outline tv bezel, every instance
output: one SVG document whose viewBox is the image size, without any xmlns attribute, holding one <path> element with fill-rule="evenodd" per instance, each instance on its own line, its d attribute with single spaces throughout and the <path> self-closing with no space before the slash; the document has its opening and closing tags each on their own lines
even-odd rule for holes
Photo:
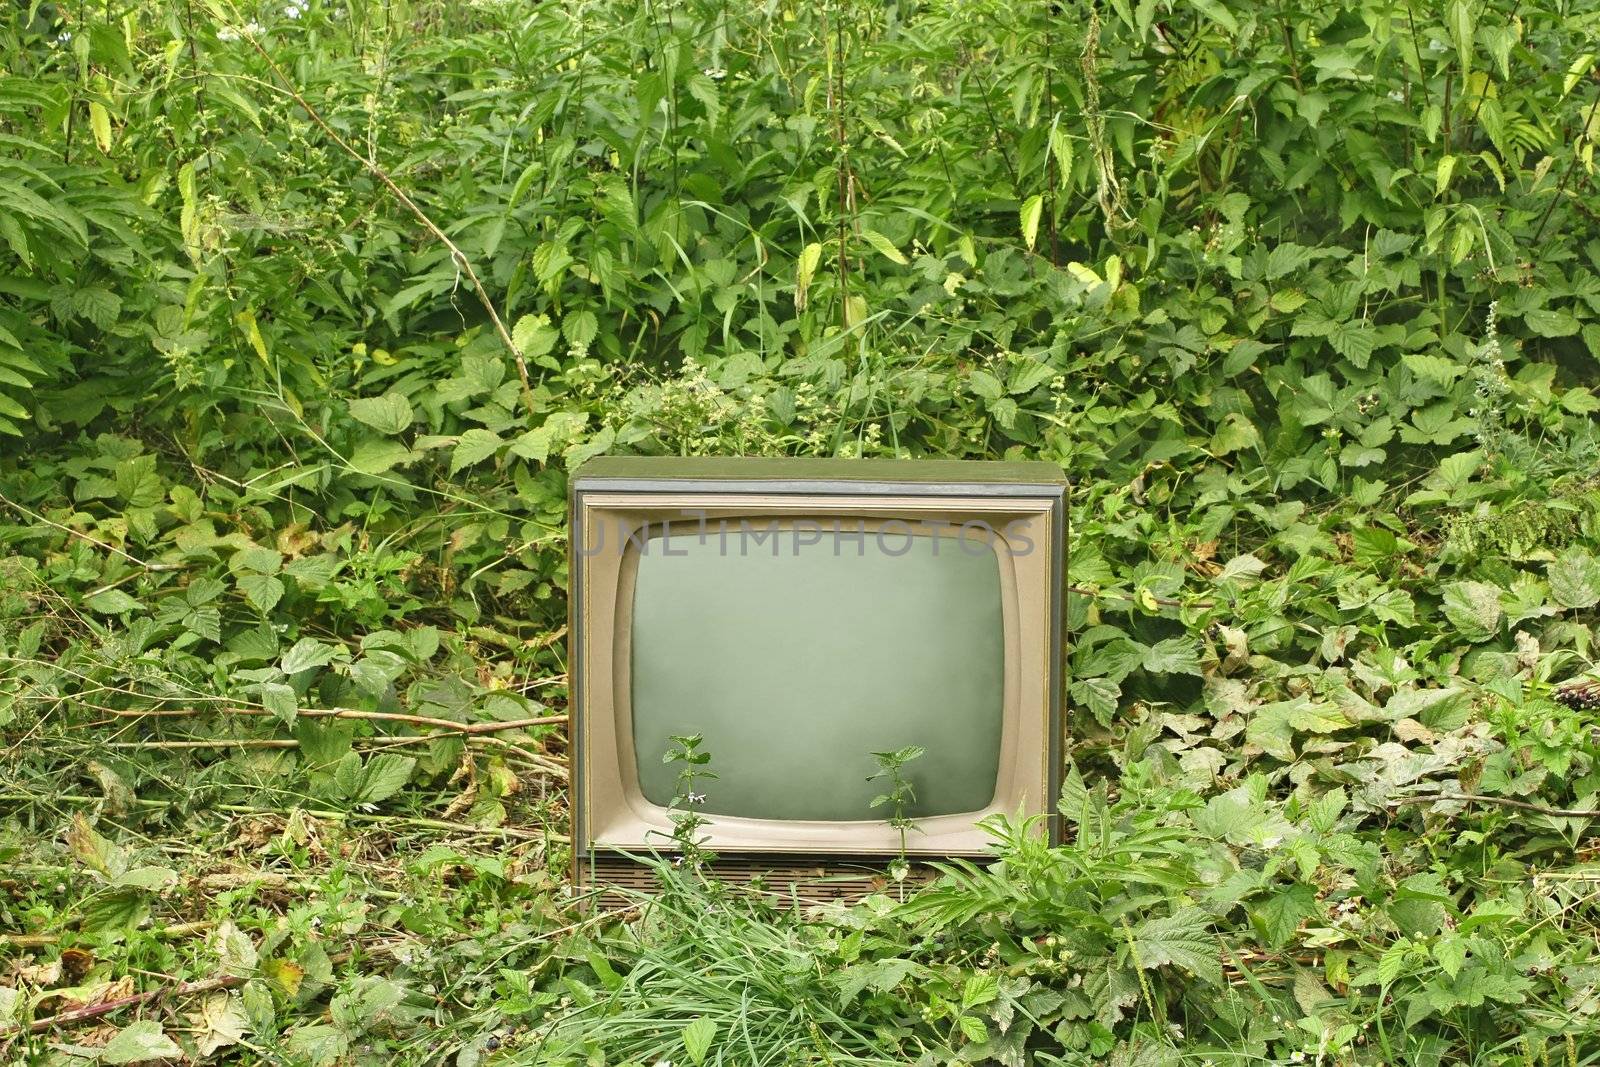
<svg viewBox="0 0 1600 1067">
<path fill-rule="evenodd" d="M 1026 716 L 1043 727 L 1046 737 L 1031 741 L 1033 723 L 1021 722 L 1011 745 L 1044 747 L 1040 793 L 1009 780 L 1004 786 L 1035 803 L 1021 814 L 1039 816 L 1052 843 L 1059 839 L 1061 825 L 1053 805 L 1060 788 L 1062 671 L 1062 592 L 1065 582 L 1066 484 L 1058 469 L 1045 463 L 992 463 L 977 461 L 793 460 L 617 457 L 593 460 L 575 472 L 570 483 L 569 651 L 571 840 L 575 868 L 598 855 L 672 850 L 665 836 L 653 843 L 590 841 L 590 788 L 593 780 L 590 729 L 594 681 L 589 678 L 591 595 L 622 595 L 622 582 L 591 592 L 580 546 L 589 544 L 588 525 L 600 500 L 608 513 L 647 504 L 658 521 L 682 521 L 682 506 L 701 508 L 715 497 L 713 513 L 801 517 L 812 500 L 839 508 L 871 509 L 873 497 L 883 500 L 888 515 L 1029 515 L 1046 524 L 1048 533 L 1043 602 L 1044 714 Z M 785 842 L 763 843 L 758 832 L 733 844 L 711 841 L 711 847 L 730 855 L 794 856 L 823 859 L 863 859 L 893 854 L 891 847 L 863 848 L 829 841 Z M 911 836 L 906 852 L 922 858 L 982 856 L 981 835 L 966 833 L 962 847 L 932 846 Z M 993 804 L 982 811 L 932 817 L 947 824 L 970 824 L 1004 806 Z M 616 716 L 617 663 L 611 656 L 605 712 Z M 866 827 L 876 820 L 826 821 L 819 824 L 825 837 L 833 827 Z M 794 821 L 721 818 L 718 822 L 760 827 Z M 1025 666 L 1011 663 L 1016 635 L 1007 633 L 1007 674 Z M 613 735 L 601 755 L 622 756 L 622 741 Z M 1009 705 L 1005 712 L 1008 730 L 1024 711 Z M 616 555 L 615 571 L 626 571 L 626 553 Z M 611 649 L 617 650 L 616 619 L 612 618 Z M 1020 589 L 1014 576 L 1007 597 Z M 997 798 L 1005 791 L 997 778 Z M 640 798 L 644 807 L 663 810 Z"/>
</svg>

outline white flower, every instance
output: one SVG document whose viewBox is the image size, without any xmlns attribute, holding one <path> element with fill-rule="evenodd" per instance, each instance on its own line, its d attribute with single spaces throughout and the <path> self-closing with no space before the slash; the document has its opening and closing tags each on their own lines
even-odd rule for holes
<svg viewBox="0 0 1600 1067">
<path fill-rule="evenodd" d="M 283 9 L 284 16 L 290 19 L 298 19 L 303 14 L 306 9 L 302 4 L 292 3 Z"/>
<path fill-rule="evenodd" d="M 727 76 L 727 71 L 720 68 L 705 68 L 702 72 L 706 77 L 717 82 L 723 79 Z"/>
</svg>

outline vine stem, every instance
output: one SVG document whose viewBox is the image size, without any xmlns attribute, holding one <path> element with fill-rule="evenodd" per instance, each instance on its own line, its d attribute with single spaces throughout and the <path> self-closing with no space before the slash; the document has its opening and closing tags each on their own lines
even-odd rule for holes
<svg viewBox="0 0 1600 1067">
<path fill-rule="evenodd" d="M 513 357 L 522 388 L 522 400 L 531 419 L 537 414 L 528 367 L 524 355 L 494 305 L 468 257 L 376 160 L 358 152 L 325 120 L 252 34 L 245 37 L 266 63 L 288 94 L 338 147 L 380 181 L 429 233 L 448 250 L 455 265 L 466 277 L 502 342 Z"/>
</svg>

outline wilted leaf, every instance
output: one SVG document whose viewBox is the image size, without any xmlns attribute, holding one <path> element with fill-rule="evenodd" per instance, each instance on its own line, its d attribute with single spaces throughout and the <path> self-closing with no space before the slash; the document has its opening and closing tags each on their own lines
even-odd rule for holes
<svg viewBox="0 0 1600 1067">
<path fill-rule="evenodd" d="M 115 1065 L 140 1063 L 152 1060 L 177 1059 L 183 1057 L 182 1049 L 171 1039 L 164 1034 L 159 1023 L 152 1020 L 143 1020 L 133 1023 L 120 1030 L 106 1045 L 101 1052 L 99 1059 L 101 1063 Z"/>
</svg>

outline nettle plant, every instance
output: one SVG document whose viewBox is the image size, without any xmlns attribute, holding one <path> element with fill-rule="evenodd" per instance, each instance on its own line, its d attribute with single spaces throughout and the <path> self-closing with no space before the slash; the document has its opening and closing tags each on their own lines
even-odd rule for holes
<svg viewBox="0 0 1600 1067">
<path fill-rule="evenodd" d="M 885 791 L 871 799 L 869 806 L 873 809 L 888 808 L 887 824 L 899 832 L 899 854 L 889 868 L 891 876 L 896 882 L 903 882 L 909 871 L 907 856 L 907 833 L 920 830 L 910 812 L 916 798 L 914 784 L 907 773 L 906 767 L 924 755 L 926 750 L 920 746 L 911 745 L 890 751 L 873 752 L 872 757 L 879 769 L 867 781 L 883 781 Z"/>
</svg>

